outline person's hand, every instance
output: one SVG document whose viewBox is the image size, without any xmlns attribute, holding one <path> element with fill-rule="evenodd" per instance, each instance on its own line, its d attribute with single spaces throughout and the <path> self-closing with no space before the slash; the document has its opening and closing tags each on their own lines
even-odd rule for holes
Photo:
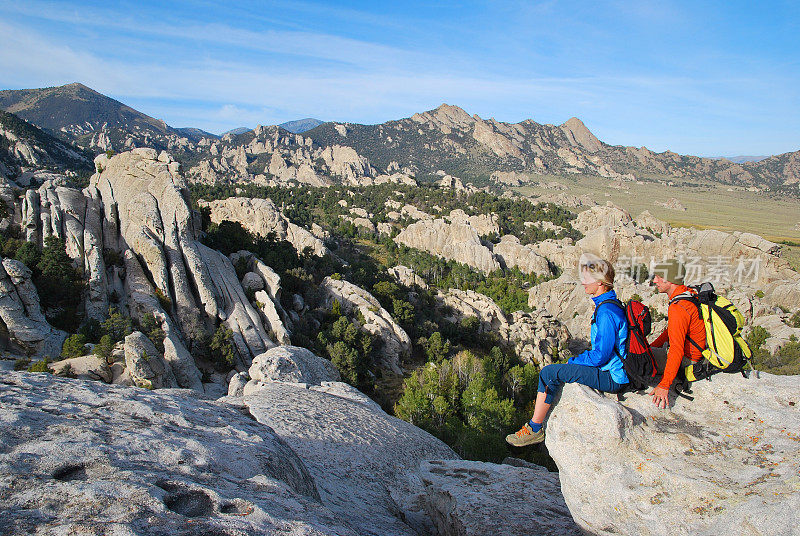
<svg viewBox="0 0 800 536">
<path fill-rule="evenodd" d="M 653 403 L 657 405 L 660 409 L 665 409 L 669 407 L 668 390 L 660 387 L 655 387 L 651 392 Z"/>
</svg>

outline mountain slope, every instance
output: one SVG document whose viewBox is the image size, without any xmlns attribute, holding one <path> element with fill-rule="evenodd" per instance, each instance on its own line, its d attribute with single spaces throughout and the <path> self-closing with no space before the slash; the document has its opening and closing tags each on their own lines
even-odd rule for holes
<svg viewBox="0 0 800 536">
<path fill-rule="evenodd" d="M 697 184 L 720 183 L 734 186 L 774 190 L 794 194 L 800 193 L 800 151 L 773 156 L 757 162 L 742 162 L 677 154 L 669 151 L 658 154 L 644 147 L 613 146 L 598 140 L 578 118 L 572 118 L 560 125 L 540 124 L 530 119 L 514 124 L 472 116 L 459 107 L 444 104 L 435 109 L 406 118 L 374 125 L 323 123 L 315 119 L 305 119 L 239 133 L 241 128 L 226 134 L 224 140 L 196 128 L 177 129 L 80 84 L 76 83 L 52 88 L 0 91 L 0 107 L 96 154 L 111 149 L 118 152 L 136 147 L 149 147 L 167 151 L 190 167 L 199 166 L 207 180 L 240 180 L 259 176 L 285 175 L 281 169 L 294 166 L 309 183 L 326 182 L 326 176 L 347 176 L 351 179 L 385 173 L 390 175 L 401 169 L 422 179 L 439 179 L 441 171 L 480 185 L 493 182 L 514 186 L 549 175 L 567 176 L 581 174 L 617 181 L 640 180 Z M 273 159 L 278 145 L 297 145 L 290 154 L 283 150 Z M 302 132 L 303 139 L 284 136 L 289 133 Z"/>
<path fill-rule="evenodd" d="M 0 174 L 13 178 L 27 167 L 60 171 L 72 171 L 78 174 L 90 174 L 94 169 L 91 156 L 48 134 L 11 113 L 0 111 Z"/>
<path fill-rule="evenodd" d="M 79 83 L 73 83 L 68 85 L 37 89 L 9 90 L 0 91 L 0 108 L 17 115 L 23 119 L 44 129 L 65 140 L 98 153 L 108 150 L 120 151 L 128 148 L 148 146 L 158 149 L 168 149 L 178 153 L 194 150 L 194 143 L 210 136 L 202 131 L 190 128 L 174 129 L 161 120 L 146 115 L 116 100 L 101 94 Z"/>
<path fill-rule="evenodd" d="M 253 129 L 251 129 L 247 127 L 238 127 L 222 133 L 219 137 L 222 138 L 229 134 L 233 136 L 243 134 L 252 130 Z"/>
<path fill-rule="evenodd" d="M 124 126 L 130 128 L 136 126 L 165 134 L 168 128 L 166 123 L 143 114 L 118 101 L 105 96 L 79 83 L 74 83 L 63 86 L 39 89 L 8 90 L 0 92 L 0 107 L 44 129 L 79 136 L 96 130 L 105 124 L 111 127 Z"/>
<path fill-rule="evenodd" d="M 296 134 L 305 132 L 314 128 L 324 123 L 324 121 L 312 118 L 306 118 L 304 119 L 296 120 L 283 123 L 278 126 L 288 131 Z"/>
<path fill-rule="evenodd" d="M 372 125 L 326 123 L 303 134 L 321 145 L 349 145 L 380 169 L 394 162 L 411 168 L 420 176 L 433 176 L 439 170 L 474 181 L 485 182 L 494 175 L 495 180 L 514 185 L 530 174 L 588 174 L 615 180 L 632 180 L 636 179 L 689 182 L 709 181 L 742 186 L 764 186 L 774 189 L 795 189 L 800 176 L 796 168 L 797 153 L 787 153 L 758 162 L 734 163 L 728 161 L 677 154 L 672 152 L 655 153 L 644 147 L 611 146 L 598 140 L 579 119 L 573 117 L 560 126 L 540 124 L 530 120 L 512 124 L 470 115 L 460 108 L 444 104 L 433 110 L 416 114 L 409 118 Z M 508 175 L 510 171 L 525 175 Z"/>
</svg>

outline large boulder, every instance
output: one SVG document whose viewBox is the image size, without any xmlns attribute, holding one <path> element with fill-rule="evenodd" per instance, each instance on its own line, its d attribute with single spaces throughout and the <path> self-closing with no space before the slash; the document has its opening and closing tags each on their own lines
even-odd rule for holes
<svg viewBox="0 0 800 536">
<path fill-rule="evenodd" d="M 223 200 L 207 201 L 200 200 L 198 204 L 209 208 L 212 222 L 219 223 L 226 220 L 240 223 L 246 229 L 258 236 L 266 236 L 273 232 L 278 239 L 286 240 L 292 244 L 300 254 L 309 246 L 315 255 L 322 256 L 329 252 L 322 242 L 307 230 L 289 221 L 274 204 L 271 200 L 237 197 L 232 197 Z"/>
<path fill-rule="evenodd" d="M 281 304 L 280 298 L 281 292 L 280 277 L 274 270 L 261 261 L 251 252 L 245 250 L 233 253 L 229 257 L 234 266 L 243 262 L 249 271 L 242 278 L 243 289 L 254 292 L 255 303 L 253 304 L 261 314 L 264 327 L 268 330 L 269 338 L 280 344 L 291 344 L 289 326 L 291 322 Z"/>
<path fill-rule="evenodd" d="M 542 366 L 552 363 L 567 346 L 570 336 L 569 331 L 559 320 L 544 309 L 540 309 L 532 312 L 516 311 L 509 316 L 489 297 L 474 291 L 464 291 L 457 289 L 450 289 L 437 295 L 437 300 L 440 306 L 446 306 L 451 313 L 447 318 L 452 321 L 459 321 L 468 317 L 477 317 L 480 323 L 478 332 L 492 332 L 497 334 L 501 340 L 514 346 L 517 355 L 524 361 Z"/>
<path fill-rule="evenodd" d="M 550 275 L 551 272 L 548 260 L 543 256 L 537 253 L 534 247 L 527 245 L 522 245 L 517 237 L 513 235 L 504 235 L 499 242 L 493 246 L 493 252 L 502 262 L 506 268 L 517 267 L 522 272 L 526 274 L 534 274 L 538 276 Z"/>
<path fill-rule="evenodd" d="M 185 391 L 150 391 L 52 377 L 46 374 L 5 373 L 0 391 L 3 416 L 0 426 L 0 518 L 4 534 L 136 534 L 158 536 L 169 534 L 203 535 L 288 534 L 354 535 L 358 533 L 319 502 L 319 494 L 305 463 L 272 430 L 227 404 L 202 401 Z"/>
<path fill-rule="evenodd" d="M 800 525 L 800 488 L 797 484 L 800 467 L 800 442 L 797 435 L 800 382 L 796 376 L 776 376 L 765 374 L 747 379 L 739 375 L 717 374 L 710 380 L 693 383 L 693 402 L 678 398 L 670 410 L 659 410 L 646 395 L 628 394 L 621 404 L 615 395 L 606 395 L 577 384 L 566 384 L 546 423 L 546 446 L 558 465 L 564 499 L 577 523 L 591 534 L 671 535 L 676 534 L 708 535 L 733 534 L 794 535 Z"/>
<path fill-rule="evenodd" d="M 140 330 L 125 336 L 124 345 L 126 370 L 133 384 L 137 386 L 151 389 L 177 387 L 177 383 L 170 369 L 165 362 L 162 355 L 151 341 Z"/>
<path fill-rule="evenodd" d="M 320 286 L 325 298 L 327 306 L 331 306 L 334 300 L 338 301 L 346 314 L 352 314 L 356 311 L 360 312 L 364 319 L 363 329 L 376 336 L 383 342 L 383 348 L 381 352 L 380 362 L 383 366 L 396 373 L 401 373 L 400 359 L 411 354 L 411 341 L 407 333 L 393 320 L 391 316 L 370 293 L 354 284 L 344 280 L 339 280 L 326 277 Z"/>
<path fill-rule="evenodd" d="M 387 270 L 401 284 L 410 288 L 417 286 L 423 289 L 427 289 L 428 286 L 424 279 L 418 275 L 409 267 L 402 265 L 398 265 Z"/>
<path fill-rule="evenodd" d="M 63 375 L 80 379 L 99 381 L 110 383 L 113 381 L 113 370 L 105 360 L 95 355 L 85 355 L 61 360 L 53 363 L 50 367 L 54 374 Z"/>
<path fill-rule="evenodd" d="M 419 497 L 424 491 L 418 478 L 414 478 L 421 462 L 428 459 L 457 459 L 455 453 L 441 441 L 408 423 L 388 415 L 369 399 L 360 400 L 339 387 L 345 384 L 327 385 L 328 389 L 276 382 L 268 382 L 251 391 L 246 390 L 244 401 L 250 412 L 258 421 L 267 425 L 283 438 L 302 459 L 316 483 L 323 504 L 345 520 L 358 534 L 381 536 L 389 534 L 415 536 L 420 533 L 433 533 L 432 526 L 423 530 L 411 520 L 420 518 L 421 506 L 409 499 Z"/>
<path fill-rule="evenodd" d="M 471 216 L 467 215 L 462 209 L 453 209 L 447 218 L 451 224 L 464 224 L 469 225 L 475 229 L 479 236 L 484 236 L 494 234 L 499 234 L 500 231 L 498 223 L 499 218 L 497 214 L 482 214 Z"/>
<path fill-rule="evenodd" d="M 191 355 L 184 345 L 177 328 L 161 307 L 158 299 L 153 294 L 153 290 L 138 259 L 131 249 L 127 249 L 124 256 L 125 270 L 126 277 L 124 283 L 125 293 L 128 297 L 128 309 L 134 318 L 141 319 L 147 314 L 152 314 L 161 325 L 161 329 L 165 331 L 164 346 L 164 359 L 168 363 L 179 386 L 202 391 L 201 374 Z"/>
<path fill-rule="evenodd" d="M 224 255 L 199 243 L 199 215 L 191 209 L 185 180 L 178 172 L 178 167 L 164 154 L 161 159 L 150 149 L 140 148 L 109 158 L 105 155 L 97 156 L 96 161 L 99 172 L 92 177 L 90 189 L 96 188 L 103 207 L 103 245 L 122 254 L 125 261 L 126 302 L 132 317 L 141 321 L 144 314 L 152 313 L 164 319 L 164 329 L 167 334 L 165 359 L 180 364 L 181 372 L 175 374 L 180 386 L 201 389 L 198 372 L 186 345 L 202 339 L 203 332 L 222 322 L 232 329 L 242 368 L 247 366 L 253 357 L 274 345 L 258 312 L 249 302 L 230 262 Z"/>
<path fill-rule="evenodd" d="M 318 385 L 325 381 L 332 382 L 339 381 L 340 377 L 336 367 L 329 361 L 317 356 L 308 349 L 294 346 L 280 346 L 271 349 L 259 355 L 254 359 L 249 371 L 250 378 L 255 383 L 275 381 L 295 383 L 305 383 Z"/>
<path fill-rule="evenodd" d="M 447 259 L 463 263 L 487 274 L 500 268 L 500 264 L 495 258 L 490 249 L 483 245 L 476 230 L 471 225 L 462 223 L 454 224 L 448 224 L 444 220 L 439 219 L 432 221 L 420 221 L 409 225 L 394 239 L 396 243 L 423 250 Z"/>
<path fill-rule="evenodd" d="M 756 317 L 752 321 L 752 325 L 761 327 L 767 330 L 769 336 L 764 343 L 763 348 L 774 354 L 794 337 L 795 340 L 800 339 L 800 328 L 796 328 L 788 325 L 782 316 L 775 314 L 770 314 Z"/>
<path fill-rule="evenodd" d="M 574 272 L 565 272 L 559 278 L 544 282 L 531 288 L 529 292 L 528 306 L 540 310 L 544 309 L 565 324 L 573 337 L 579 337 L 588 338 L 591 317 L 593 309 L 592 303 L 584 291 Z"/>
<path fill-rule="evenodd" d="M 572 224 L 573 227 L 584 233 L 597 228 L 607 226 L 612 227 L 618 227 L 632 223 L 632 218 L 629 212 L 609 202 L 605 205 L 592 207 L 584 211 L 579 213 L 577 217 Z"/>
<path fill-rule="evenodd" d="M 564 355 L 564 351 L 568 346 L 570 334 L 567 328 L 557 319 L 545 310 L 538 310 L 531 312 L 516 311 L 512 313 L 507 331 L 506 339 L 514 345 L 516 354 L 523 362 L 536 364 L 541 367 L 552 363 Z"/>
<path fill-rule="evenodd" d="M 572 519 L 561 494 L 558 473 L 551 473 L 543 468 L 523 467 L 459 460 L 434 460 L 422 463 L 420 474 L 426 493 L 423 500 L 426 510 L 434 521 L 439 535 L 447 536 L 484 536 L 490 534 L 515 535 L 524 536 L 528 535 L 579 536 L 583 533 Z"/>
<path fill-rule="evenodd" d="M 468 317 L 477 317 L 480 322 L 479 332 L 500 332 L 508 329 L 508 320 L 504 312 L 492 299 L 485 295 L 471 290 L 462 290 L 453 288 L 437 294 L 436 298 L 439 306 L 448 308 L 452 314 L 447 317 L 450 321 L 456 322 Z"/>
<path fill-rule="evenodd" d="M 63 343 L 67 336 L 65 332 L 54 328 L 48 323 L 41 309 L 37 290 L 32 280 L 32 272 L 23 262 L 6 258 L 0 264 L 0 318 L 8 331 L 11 341 L 24 353 L 38 357 L 48 356 L 52 357 L 60 355 Z"/>
<path fill-rule="evenodd" d="M 220 319 L 233 333 L 233 339 L 243 365 L 248 367 L 253 357 L 275 346 L 275 342 L 271 340 L 270 335 L 263 323 L 261 315 L 250 302 L 238 278 L 234 267 L 229 258 L 220 252 L 201 244 L 197 244 L 197 249 L 209 273 L 212 284 L 211 288 L 218 304 L 218 315 Z"/>
</svg>

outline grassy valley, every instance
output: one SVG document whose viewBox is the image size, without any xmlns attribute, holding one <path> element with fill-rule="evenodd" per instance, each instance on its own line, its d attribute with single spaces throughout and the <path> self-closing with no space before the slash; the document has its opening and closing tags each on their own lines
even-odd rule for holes
<svg viewBox="0 0 800 536">
<path fill-rule="evenodd" d="M 574 175 L 569 177 L 557 176 L 542 176 L 540 180 L 547 183 L 556 182 L 564 186 L 564 193 L 578 196 L 587 194 L 598 203 L 609 201 L 628 210 L 634 217 L 645 210 L 674 226 L 717 229 L 729 232 L 734 231 L 752 232 L 773 241 L 800 241 L 800 199 L 763 192 L 755 192 L 712 183 L 705 185 L 676 184 L 671 186 L 655 182 L 622 182 L 620 188 L 610 187 L 611 181 L 593 176 Z M 532 185 L 514 189 L 525 195 L 541 195 L 555 193 L 553 189 Z M 675 198 L 685 207 L 686 211 L 672 210 L 653 203 L 666 201 L 670 198 Z"/>
</svg>

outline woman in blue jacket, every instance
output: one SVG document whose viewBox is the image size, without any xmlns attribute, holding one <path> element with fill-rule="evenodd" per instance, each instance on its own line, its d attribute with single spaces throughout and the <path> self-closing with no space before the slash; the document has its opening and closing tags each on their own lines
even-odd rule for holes
<svg viewBox="0 0 800 536">
<path fill-rule="evenodd" d="M 610 263 L 593 255 L 584 254 L 581 258 L 579 268 L 581 282 L 595 304 L 595 310 L 591 327 L 591 349 L 569 359 L 566 364 L 553 364 L 546 366 L 540 371 L 538 391 L 533 417 L 517 432 L 506 437 L 507 442 L 515 446 L 524 446 L 543 442 L 545 436 L 542 424 L 552 404 L 553 398 L 564 383 L 579 383 L 598 390 L 612 393 L 619 392 L 629 381 L 623 367 L 626 351 L 625 347 L 628 334 L 628 326 L 625 312 L 613 289 L 615 271 Z"/>
</svg>

